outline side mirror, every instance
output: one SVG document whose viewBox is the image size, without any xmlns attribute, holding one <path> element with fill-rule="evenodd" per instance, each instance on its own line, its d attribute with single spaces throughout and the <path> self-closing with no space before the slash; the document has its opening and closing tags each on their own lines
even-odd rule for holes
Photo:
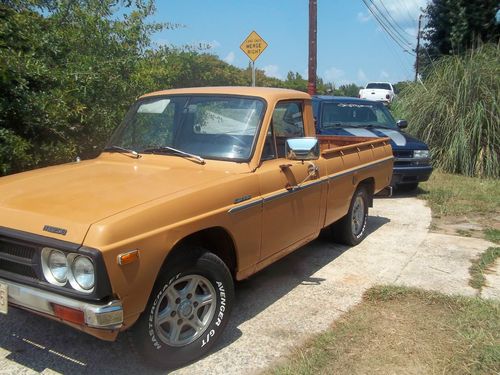
<svg viewBox="0 0 500 375">
<path fill-rule="evenodd" d="M 302 138 L 291 138 L 286 140 L 285 147 L 285 155 L 288 160 L 297 160 L 301 161 L 312 160 L 317 160 L 320 155 L 320 149 L 318 140 L 316 138 L 308 137 L 304 137 Z"/>
<path fill-rule="evenodd" d="M 398 120 L 397 122 L 397 126 L 401 129 L 403 129 L 407 127 L 408 126 L 408 122 L 405 120 Z"/>
</svg>

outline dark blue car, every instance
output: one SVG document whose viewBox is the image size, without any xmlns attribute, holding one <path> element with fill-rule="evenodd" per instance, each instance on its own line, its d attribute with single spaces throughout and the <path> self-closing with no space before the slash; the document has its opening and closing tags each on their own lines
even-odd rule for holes
<svg viewBox="0 0 500 375">
<path fill-rule="evenodd" d="M 391 187 L 402 187 L 409 190 L 416 189 L 418 183 L 429 179 L 433 169 L 430 163 L 430 153 L 427 145 L 423 142 L 402 131 L 408 125 L 405 120 L 395 121 L 389 110 L 382 103 L 361 99 L 348 97 L 314 96 L 312 101 L 314 115 L 316 122 L 316 130 L 318 135 L 331 135 L 373 137 L 390 137 L 395 159 Z"/>
</svg>

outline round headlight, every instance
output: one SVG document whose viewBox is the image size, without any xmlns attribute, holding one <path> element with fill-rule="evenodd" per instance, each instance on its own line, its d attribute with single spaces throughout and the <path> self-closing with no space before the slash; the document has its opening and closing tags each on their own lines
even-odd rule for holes
<svg viewBox="0 0 500 375">
<path fill-rule="evenodd" d="M 92 262 L 89 258 L 82 256 L 77 256 L 73 261 L 72 265 L 72 269 L 73 277 L 76 282 L 81 288 L 85 290 L 89 290 L 93 288 L 95 283 L 95 277 L 94 266 Z"/>
<path fill-rule="evenodd" d="M 48 267 L 50 272 L 55 280 L 60 283 L 65 283 L 67 279 L 68 273 L 68 265 L 66 256 L 62 251 L 54 250 L 49 253 L 48 259 Z"/>
</svg>

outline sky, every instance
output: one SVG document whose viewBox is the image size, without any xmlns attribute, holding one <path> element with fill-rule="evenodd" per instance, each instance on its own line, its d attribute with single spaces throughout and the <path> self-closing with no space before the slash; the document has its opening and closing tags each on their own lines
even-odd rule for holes
<svg viewBox="0 0 500 375">
<path fill-rule="evenodd" d="M 153 41 L 159 45 L 210 45 L 208 52 L 237 67 L 244 68 L 248 66 L 249 60 L 239 46 L 251 32 L 256 31 L 269 45 L 255 62 L 256 68 L 264 70 L 269 76 L 285 79 L 289 71 L 298 72 L 307 80 L 308 48 L 308 0 L 156 0 L 157 11 L 152 20 L 184 25 L 174 30 L 165 30 L 155 35 Z M 372 8 L 376 6 L 384 12 L 391 23 L 396 25 L 401 34 L 410 45 L 406 50 L 392 40 L 378 23 L 362 0 L 317 0 L 318 16 L 317 75 L 327 82 L 333 82 L 337 87 L 343 84 L 354 83 L 362 86 L 371 81 L 386 81 L 394 83 L 414 79 L 414 57 L 408 52 L 415 48 L 417 31 L 418 16 L 429 0 L 365 0 Z"/>
</svg>

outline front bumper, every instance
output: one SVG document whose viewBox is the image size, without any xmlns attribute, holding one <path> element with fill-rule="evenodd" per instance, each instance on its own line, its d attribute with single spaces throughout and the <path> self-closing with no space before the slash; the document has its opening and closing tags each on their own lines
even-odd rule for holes
<svg viewBox="0 0 500 375">
<path fill-rule="evenodd" d="M 84 326 L 97 329 L 110 330 L 116 330 L 122 327 L 123 323 L 123 310 L 121 302 L 116 299 L 105 304 L 96 304 L 78 300 L 47 291 L 24 285 L 11 281 L 0 279 L 1 284 L 7 285 L 8 291 L 8 303 L 13 306 L 33 311 L 40 314 L 56 319 L 60 319 L 55 311 L 54 306 L 61 306 L 76 310 L 82 311 L 84 318 Z"/>
<path fill-rule="evenodd" d="M 428 180 L 433 170 L 433 166 L 427 165 L 429 166 L 409 167 L 399 167 L 395 166 L 393 170 L 393 174 L 390 186 L 423 182 Z"/>
</svg>

